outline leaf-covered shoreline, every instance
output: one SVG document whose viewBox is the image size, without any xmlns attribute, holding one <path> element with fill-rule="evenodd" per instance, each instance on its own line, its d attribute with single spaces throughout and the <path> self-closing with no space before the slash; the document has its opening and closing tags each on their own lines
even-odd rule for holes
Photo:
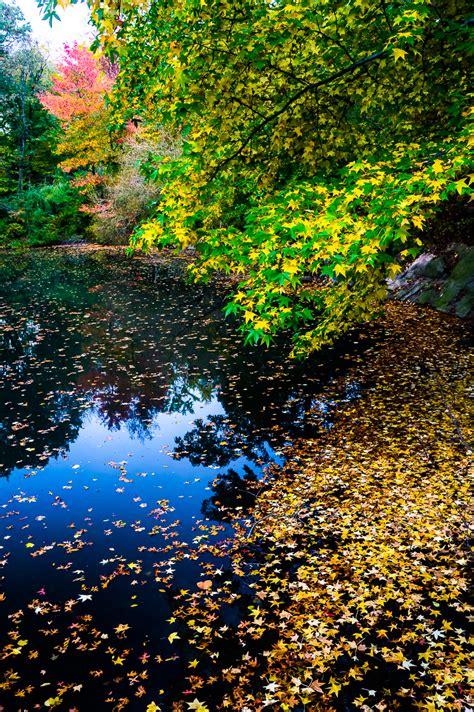
<svg viewBox="0 0 474 712">
<path fill-rule="evenodd" d="M 469 352 L 458 345 L 465 339 L 465 327 L 435 312 L 391 304 L 382 326 L 386 336 L 353 370 L 363 389 L 362 397 L 345 405 L 333 426 L 319 438 L 296 444 L 286 465 L 257 498 L 253 516 L 230 545 L 233 575 L 253 592 L 245 614 L 232 634 L 216 617 L 217 601 L 233 602 L 237 585 L 232 577 L 223 586 L 216 575 L 205 589 L 185 595 L 177 616 L 185 621 L 201 659 L 214 659 L 210 678 L 193 672 L 188 681 L 201 700 L 212 700 L 208 709 L 348 710 L 466 709 L 468 703 L 467 668 L 469 657 L 466 634 L 468 612 L 466 575 L 469 557 L 467 509 L 469 499 L 468 404 Z M 225 636 L 232 650 L 224 670 L 219 653 Z"/>
</svg>

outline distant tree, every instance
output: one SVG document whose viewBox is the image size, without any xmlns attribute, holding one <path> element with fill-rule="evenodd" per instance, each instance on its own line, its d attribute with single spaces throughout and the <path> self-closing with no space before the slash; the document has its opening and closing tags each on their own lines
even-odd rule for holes
<svg viewBox="0 0 474 712">
<path fill-rule="evenodd" d="M 41 93 L 39 97 L 42 104 L 60 122 L 63 132 L 57 146 L 57 153 L 61 158 L 60 167 L 67 172 L 82 170 L 89 171 L 94 174 L 104 171 L 115 158 L 116 147 L 113 146 L 108 132 L 109 112 L 106 102 L 106 97 L 113 85 L 113 68 L 105 60 L 101 60 L 88 49 L 75 44 L 65 46 L 63 56 L 52 79 L 52 84 L 49 90 Z"/>
<path fill-rule="evenodd" d="M 12 49 L 18 43 L 27 39 L 30 35 L 31 29 L 28 23 L 26 23 L 20 9 L 3 0 L 0 0 L 0 58 L 4 58 Z"/>
<path fill-rule="evenodd" d="M 42 108 L 36 94 L 45 87 L 48 76 L 47 62 L 32 37 L 30 28 L 17 8 L 0 0 L 0 193 L 22 192 L 29 185 L 54 172 L 57 162 L 53 156 L 56 121 Z"/>
</svg>

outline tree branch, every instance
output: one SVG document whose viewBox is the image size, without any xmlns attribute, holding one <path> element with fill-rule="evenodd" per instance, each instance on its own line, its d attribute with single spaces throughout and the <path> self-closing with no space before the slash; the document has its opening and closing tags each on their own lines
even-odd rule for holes
<svg viewBox="0 0 474 712">
<path fill-rule="evenodd" d="M 244 149 L 257 134 L 268 124 L 275 120 L 281 115 L 296 101 L 302 96 L 309 91 L 313 91 L 323 86 L 331 83 L 337 79 L 356 70 L 372 61 L 380 59 L 387 54 L 386 50 L 381 50 L 352 64 L 345 68 L 315 83 L 311 83 L 305 86 L 297 92 L 279 109 L 272 114 L 268 116 L 253 129 L 235 152 L 221 162 L 215 169 L 210 176 L 209 180 L 213 180 L 221 169 L 240 155 Z"/>
</svg>

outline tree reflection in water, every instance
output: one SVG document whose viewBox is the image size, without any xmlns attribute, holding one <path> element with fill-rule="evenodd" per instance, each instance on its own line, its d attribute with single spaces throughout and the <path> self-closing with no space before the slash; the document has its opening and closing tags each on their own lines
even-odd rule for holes
<svg viewBox="0 0 474 712">
<path fill-rule="evenodd" d="M 154 417 L 161 412 L 192 413 L 196 403 L 216 397 L 226 414 L 196 420 L 191 431 L 176 439 L 175 457 L 187 457 L 191 463 L 223 467 L 242 457 L 261 466 L 290 439 L 314 431 L 315 424 L 307 416 L 315 390 L 329 378 L 327 365 L 312 371 L 297 363 L 288 365 L 278 347 L 267 351 L 243 349 L 231 324 L 224 321 L 219 307 L 223 297 L 210 290 L 187 286 L 180 278 L 138 261 L 132 263 L 124 257 L 99 252 L 88 255 L 53 253 L 1 259 L 2 335 L 1 364 L 3 401 L 0 436 L 2 473 L 7 474 L 16 467 L 36 467 L 67 450 L 77 437 L 87 411 L 93 408 L 108 430 L 127 428 L 130 434 L 141 439 L 152 437 Z M 229 484 L 235 475 L 229 472 Z"/>
</svg>

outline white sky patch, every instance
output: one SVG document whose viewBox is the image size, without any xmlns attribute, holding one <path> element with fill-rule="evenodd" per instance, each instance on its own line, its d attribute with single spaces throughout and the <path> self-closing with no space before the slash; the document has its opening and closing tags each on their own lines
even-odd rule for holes
<svg viewBox="0 0 474 712">
<path fill-rule="evenodd" d="M 75 41 L 81 44 L 89 45 L 93 38 L 93 29 L 88 25 L 89 11 L 86 3 L 69 6 L 65 9 L 56 8 L 61 21 L 53 20 L 52 28 L 48 22 L 42 19 L 35 0 L 16 0 L 15 4 L 20 8 L 26 20 L 31 26 L 33 35 L 41 47 L 48 54 L 51 59 L 56 59 L 61 55 L 64 44 L 71 44 Z"/>
</svg>

